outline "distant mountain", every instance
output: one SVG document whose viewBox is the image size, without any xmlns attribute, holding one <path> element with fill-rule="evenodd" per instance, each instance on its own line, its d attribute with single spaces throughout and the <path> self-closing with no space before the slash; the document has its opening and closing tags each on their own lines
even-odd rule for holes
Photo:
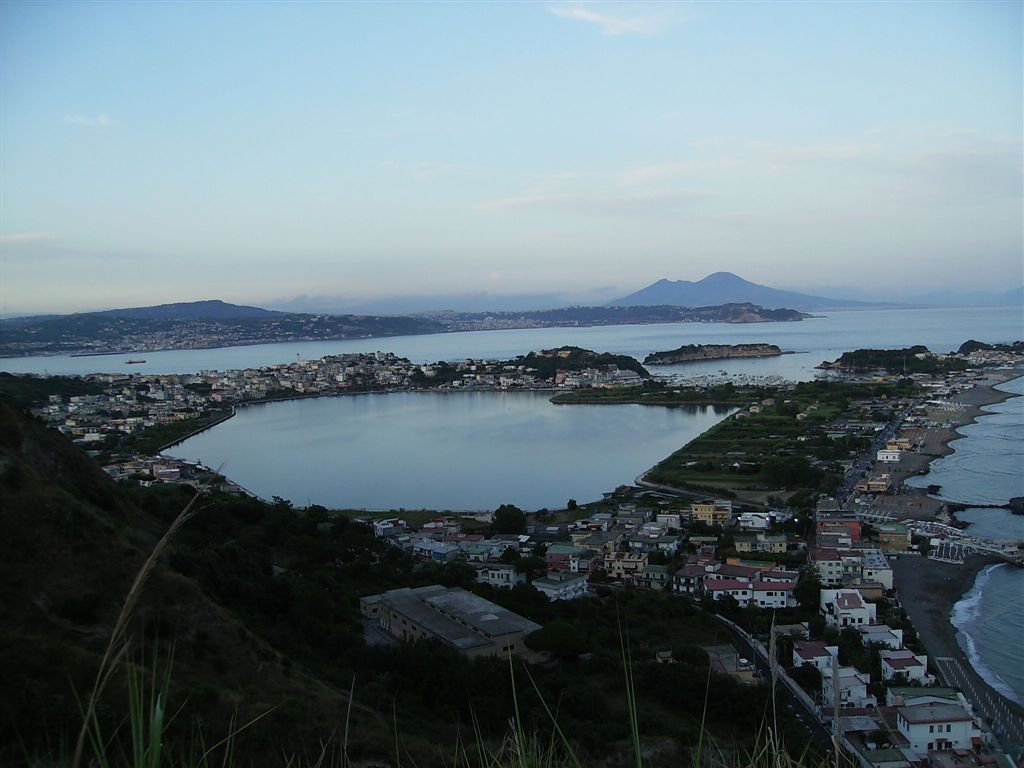
<svg viewBox="0 0 1024 768">
<path fill-rule="evenodd" d="M 203 301 L 171 303 L 154 306 L 106 310 L 87 314 L 130 319 L 161 320 L 222 320 L 271 317 L 283 315 L 284 313 L 252 306 L 230 304 L 219 300 L 207 300 Z"/>
<path fill-rule="evenodd" d="M 866 302 L 829 298 L 776 289 L 750 282 L 732 273 L 726 272 L 716 272 L 699 281 L 674 281 L 662 279 L 637 292 L 608 303 L 609 306 L 637 306 L 670 305 L 694 307 L 728 304 L 751 303 L 769 308 L 788 308 L 806 311 L 847 308 L 877 308 L 884 305 Z"/>
</svg>

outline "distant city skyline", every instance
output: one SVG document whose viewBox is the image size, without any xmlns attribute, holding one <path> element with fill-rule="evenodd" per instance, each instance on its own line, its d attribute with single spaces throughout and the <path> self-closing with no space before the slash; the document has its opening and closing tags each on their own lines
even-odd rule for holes
<svg viewBox="0 0 1024 768">
<path fill-rule="evenodd" d="M 365 301 L 399 296 L 544 294 L 600 304 L 661 279 L 697 280 L 726 270 L 763 285 L 811 293 L 837 286 L 869 297 L 946 290 L 1000 292 L 1024 284 L 1022 6 L 1018 2 L 631 4 L 605 3 L 167 3 L 153 4 L 4 2 L 0 12 L 0 314 L 64 312 L 209 299 L 276 307 L 303 296 Z"/>
</svg>

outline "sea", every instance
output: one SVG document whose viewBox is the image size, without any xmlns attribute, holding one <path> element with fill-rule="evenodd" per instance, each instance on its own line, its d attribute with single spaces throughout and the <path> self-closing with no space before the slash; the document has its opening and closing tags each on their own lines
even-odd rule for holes
<svg viewBox="0 0 1024 768">
<path fill-rule="evenodd" d="M 279 343 L 211 349 L 175 350 L 78 357 L 66 355 L 20 358 L 0 358 L 0 371 L 57 375 L 81 375 L 100 372 L 169 374 L 254 368 L 337 354 L 388 351 L 417 363 L 471 359 L 507 359 L 534 351 L 566 345 L 643 358 L 651 352 L 670 350 L 686 344 L 776 343 L 787 354 L 771 358 L 719 360 L 658 367 L 658 372 L 697 376 L 725 372 L 731 374 L 776 375 L 795 381 L 812 380 L 817 365 L 856 348 L 894 349 L 922 343 L 934 352 L 955 351 L 964 341 L 1009 342 L 1023 336 L 1019 307 L 980 308 L 972 307 L 830 312 L 797 322 L 777 322 L 746 324 L 696 323 L 500 330 L 332 341 Z M 129 365 L 127 361 L 141 359 L 146 362 Z"/>
<path fill-rule="evenodd" d="M 923 487 L 931 484 L 940 485 L 939 498 L 966 504 L 1004 505 L 1013 497 L 1024 496 L 1024 396 L 1024 378 L 1018 378 L 996 387 L 1018 396 L 985 408 L 986 414 L 959 430 L 965 436 L 952 442 L 953 453 L 932 463 L 928 474 L 913 479 L 913 484 Z M 953 608 L 950 618 L 958 633 L 957 639 L 977 671 L 992 687 L 1024 706 L 1024 665 L 1020 653 L 1024 628 L 1024 570 L 1005 563 L 988 566 L 979 574 L 972 588 Z M 969 532 L 985 538 L 1024 540 L 1024 517 L 999 508 L 971 507 L 955 516 L 970 523 Z"/>
<path fill-rule="evenodd" d="M 355 508 L 491 508 L 507 501 L 529 508 L 589 500 L 638 474 L 728 414 L 719 408 L 669 409 L 634 406 L 553 406 L 539 393 L 453 395 L 399 393 L 279 403 L 242 408 L 236 417 L 176 447 L 173 453 L 217 467 L 258 495 Z M 1006 343 L 1024 337 L 1019 307 L 833 311 L 800 322 L 745 324 L 667 324 L 510 330 L 319 342 L 303 342 L 83 357 L 0 358 L 0 370 L 15 373 L 78 375 L 101 372 L 175 373 L 252 368 L 335 354 L 388 351 L 417 363 L 470 359 L 504 359 L 565 344 L 638 357 L 692 343 L 772 343 L 788 353 L 774 358 L 722 360 L 652 368 L 654 372 L 689 378 L 726 374 L 736 377 L 778 376 L 795 382 L 813 379 L 817 365 L 856 348 L 893 349 L 921 343 L 936 353 L 956 350 L 966 339 Z M 956 452 L 938 461 L 917 482 L 940 485 L 942 498 L 974 505 L 1003 504 L 1024 491 L 1024 397 L 1016 397 L 990 408 L 953 443 Z M 986 569 L 950 615 L 962 644 L 976 667 L 996 689 L 1024 704 L 1024 667 L 1019 658 L 1020 638 L 1024 636 L 1024 570 L 1000 565 Z M 1000 509 L 972 508 L 961 514 L 979 534 L 995 538 L 1021 538 L 1021 520 Z M 1024 378 L 1002 386 L 1020 396 Z M 409 473 L 418 479 L 404 488 L 400 479 Z"/>
</svg>

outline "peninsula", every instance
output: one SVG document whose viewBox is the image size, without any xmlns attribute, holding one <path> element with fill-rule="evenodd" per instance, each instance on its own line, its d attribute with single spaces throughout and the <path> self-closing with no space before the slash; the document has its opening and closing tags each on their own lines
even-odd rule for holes
<svg viewBox="0 0 1024 768">
<path fill-rule="evenodd" d="M 765 357 L 777 356 L 783 354 L 781 348 L 776 345 L 761 343 L 730 345 L 704 344 L 683 345 L 674 350 L 650 353 L 643 362 L 648 365 L 665 365 L 696 361 L 736 358 Z"/>
<path fill-rule="evenodd" d="M 341 340 L 468 331 L 557 327 L 582 327 L 660 323 L 741 323 L 801 321 L 806 315 L 793 309 L 770 309 L 747 303 L 694 307 L 664 306 L 617 307 L 574 307 L 542 311 L 457 313 L 449 312 L 402 316 L 286 313 L 216 301 L 202 301 L 58 316 L 46 316 L 0 319 L 0 356 L 136 354 L 166 350 L 218 348 L 284 342 Z"/>
</svg>

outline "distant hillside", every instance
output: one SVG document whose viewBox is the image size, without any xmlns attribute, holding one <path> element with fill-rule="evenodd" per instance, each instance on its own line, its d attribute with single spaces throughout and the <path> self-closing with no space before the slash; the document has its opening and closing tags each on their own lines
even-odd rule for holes
<svg viewBox="0 0 1024 768">
<path fill-rule="evenodd" d="M 662 279 L 639 291 L 608 303 L 609 306 L 638 306 L 669 305 L 697 307 L 735 303 L 751 303 L 769 308 L 785 307 L 805 311 L 846 308 L 867 308 L 884 306 L 860 301 L 846 301 L 775 289 L 750 282 L 730 272 L 716 272 L 699 281 L 674 281 Z"/>
<path fill-rule="evenodd" d="M 212 319 L 216 320 L 271 317 L 284 315 L 285 313 L 252 306 L 230 304 L 219 300 L 206 300 L 204 301 L 169 303 L 155 306 L 106 310 L 87 314 L 131 319 L 184 320 Z"/>
<path fill-rule="evenodd" d="M 335 340 L 443 332 L 445 327 L 427 318 L 291 314 L 216 301 L 203 301 L 35 318 L 20 318 L 0 321 L 0 354 L 11 357 L 50 354 L 89 354 L 140 353 L 170 349 L 211 348 L 275 342 Z"/>
</svg>

